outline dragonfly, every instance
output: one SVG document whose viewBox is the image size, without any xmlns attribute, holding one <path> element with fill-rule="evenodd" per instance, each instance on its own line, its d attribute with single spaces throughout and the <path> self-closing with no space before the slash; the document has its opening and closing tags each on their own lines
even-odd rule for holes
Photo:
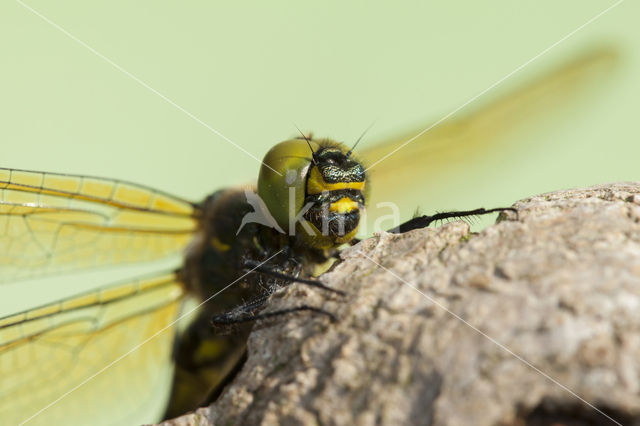
<svg viewBox="0 0 640 426">
<path fill-rule="evenodd" d="M 308 195 L 320 199 L 327 188 L 342 192 L 316 206 L 329 206 L 337 216 L 348 217 L 344 229 L 334 232 L 330 242 L 306 238 L 294 244 L 245 238 L 236 233 L 238 218 L 248 213 L 244 186 L 217 191 L 198 203 L 150 187 L 114 179 L 68 174 L 0 168 L 0 282 L 7 283 L 101 267 L 153 261 L 180 254 L 184 259 L 181 267 L 95 288 L 0 318 L 0 417 L 4 424 L 121 424 L 148 423 L 192 409 L 208 401 L 241 364 L 252 322 L 260 318 L 270 295 L 286 281 L 317 286 L 319 291 L 340 294 L 314 279 L 317 266 L 337 252 L 337 246 L 354 240 L 353 219 L 364 206 L 394 199 L 397 193 L 418 190 L 428 181 L 436 181 L 451 159 L 497 150 L 514 139 L 505 137 L 521 124 L 567 102 L 611 70 L 619 57 L 614 48 L 599 48 L 573 58 L 519 88 L 464 115 L 442 123 L 423 133 L 427 125 L 355 151 L 343 144 L 302 136 L 277 145 L 267 154 L 257 186 L 260 197 L 272 201 L 269 210 L 277 226 L 281 212 L 273 210 L 290 189 L 268 170 L 274 164 L 269 155 L 287 159 L 287 170 L 294 169 L 293 181 L 302 177 L 300 170 L 316 170 L 316 175 L 305 178 L 304 185 L 318 184 Z M 177 321 L 195 303 L 204 302 L 188 327 L 179 327 Z M 212 323 L 234 323 L 236 332 L 218 334 Z M 337 162 L 349 173 L 343 180 L 331 181 Z M 250 224 L 246 236 L 263 232 L 264 224 Z M 319 307 L 303 307 L 312 313 L 333 316 Z M 362 188 L 370 179 L 373 183 L 370 191 Z M 235 290 L 221 291 L 236 282 Z M 320 215 L 305 217 L 311 222 Z"/>
</svg>

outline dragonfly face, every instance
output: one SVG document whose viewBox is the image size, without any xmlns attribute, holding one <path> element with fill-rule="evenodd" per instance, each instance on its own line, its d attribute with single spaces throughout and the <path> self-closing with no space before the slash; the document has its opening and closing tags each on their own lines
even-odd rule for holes
<svg viewBox="0 0 640 426">
<path fill-rule="evenodd" d="M 356 234 L 360 220 L 360 212 L 365 206 L 367 179 L 363 166 L 350 152 L 346 146 L 331 140 L 314 140 L 294 139 L 277 144 L 268 152 L 262 165 L 258 182 L 258 193 L 281 228 L 297 236 L 301 243 L 316 248 L 330 248 L 350 241 Z M 296 216 L 303 212 L 304 221 L 297 221 Z"/>
<path fill-rule="evenodd" d="M 205 402 L 214 383 L 224 377 L 242 357 L 244 341 L 251 324 L 237 326 L 235 334 L 221 335 L 211 325 L 211 318 L 232 310 L 225 318 L 244 319 L 256 314 L 287 275 L 311 275 L 315 266 L 335 254 L 336 247 L 351 240 L 361 225 L 364 204 L 396 199 L 399 188 L 431 181 L 439 185 L 438 173 L 447 157 L 475 156 L 480 149 L 499 148 L 499 133 L 525 117 L 534 117 L 565 99 L 583 83 L 602 77 L 594 69 L 606 70 L 616 55 L 610 50 L 600 50 L 577 59 L 512 94 L 498 99 L 472 114 L 439 127 L 406 144 L 418 131 L 357 153 L 362 161 L 353 157 L 344 145 L 326 140 L 293 139 L 279 144 L 267 153 L 256 188 L 235 188 L 219 190 L 199 204 L 144 186 L 111 179 L 0 168 L 0 281 L 5 282 L 99 266 L 148 261 L 187 251 L 181 268 L 106 286 L 0 318 L 0 419 L 7 424 L 105 424 L 148 423 L 162 418 L 169 397 L 170 383 L 174 381 L 169 414 L 174 415 Z M 189 328 L 178 334 L 175 322 L 188 298 L 205 301 Z M 242 221 L 262 207 L 249 202 L 247 194 L 256 191 L 270 217 Z M 269 275 L 263 270 L 247 274 L 250 265 L 267 260 L 272 267 Z M 375 192 L 369 194 L 369 173 L 362 164 L 374 165 Z"/>
</svg>

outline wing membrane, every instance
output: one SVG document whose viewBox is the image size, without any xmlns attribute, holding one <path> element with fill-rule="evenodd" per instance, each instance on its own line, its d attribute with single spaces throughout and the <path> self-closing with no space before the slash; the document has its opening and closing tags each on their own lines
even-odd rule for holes
<svg viewBox="0 0 640 426">
<path fill-rule="evenodd" d="M 0 169 L 0 282 L 92 266 L 157 259 L 182 250 L 196 228 L 197 207 L 184 200 L 153 189 L 121 181 L 81 176 L 8 169 Z"/>
<path fill-rule="evenodd" d="M 28 424 L 97 424 L 145 423 L 155 421 L 166 403 L 173 370 L 171 353 L 175 330 L 172 324 L 176 318 L 183 295 L 182 287 L 177 283 L 174 273 L 111 286 L 0 319 L 0 416 L 5 424 L 19 424 L 59 398 L 64 397 L 30 420 Z"/>
<path fill-rule="evenodd" d="M 482 160 L 483 156 L 494 155 L 509 142 L 513 142 L 513 138 L 505 138 L 518 128 L 533 131 L 532 120 L 538 122 L 543 115 L 556 114 L 571 103 L 578 99 L 578 95 L 591 85 L 597 85 L 612 69 L 619 56 L 613 48 L 604 48 L 591 51 L 566 63 L 547 74 L 460 118 L 445 120 L 386 141 L 357 153 L 370 172 L 373 182 L 369 206 L 375 206 L 378 202 L 397 200 L 399 191 L 407 185 L 420 185 L 423 193 L 437 193 L 441 190 L 443 178 L 455 166 L 461 170 Z M 416 203 L 414 198 L 411 211 L 405 211 L 405 218 L 412 213 Z"/>
<path fill-rule="evenodd" d="M 123 181 L 86 176 L 32 171 L 16 169 L 0 168 L 0 187 L 4 190 L 14 190 L 24 193 L 36 194 L 36 201 L 45 196 L 57 196 L 63 199 L 73 199 L 84 200 L 129 209 L 188 215 L 193 214 L 193 204 L 179 198 L 151 188 Z"/>
</svg>

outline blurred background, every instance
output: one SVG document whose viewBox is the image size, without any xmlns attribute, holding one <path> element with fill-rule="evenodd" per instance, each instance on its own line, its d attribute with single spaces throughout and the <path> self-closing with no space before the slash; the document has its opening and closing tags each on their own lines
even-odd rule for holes
<svg viewBox="0 0 640 426">
<path fill-rule="evenodd" d="M 501 133 L 501 144 L 492 143 L 493 126 L 476 149 L 446 156 L 437 149 L 424 165 L 433 169 L 412 180 L 418 158 L 404 170 L 406 181 L 394 191 L 406 219 L 418 208 L 422 213 L 509 205 L 523 197 L 559 189 L 640 178 L 637 113 L 640 109 L 640 3 L 598 0 L 515 2 L 510 0 L 388 3 L 359 1 L 310 3 L 284 2 L 195 2 L 33 0 L 0 4 L 0 115 L 1 167 L 19 168 L 111 177 L 145 184 L 198 201 L 217 188 L 256 180 L 260 163 L 207 128 L 214 128 L 259 160 L 274 143 L 298 135 L 294 124 L 317 137 L 330 137 L 351 144 L 375 121 L 360 146 L 364 148 L 397 135 L 410 136 L 458 110 L 429 133 L 476 112 L 497 99 L 507 99 L 522 86 L 596 48 L 615 53 L 616 65 L 578 85 L 570 99 L 551 98 L 530 111 L 519 114 L 511 132 Z M 0 288 L 0 316 L 63 297 L 139 271 L 128 266 L 111 272 L 91 271 L 53 280 L 11 284 Z M 493 218 L 478 222 L 478 229 Z"/>
<path fill-rule="evenodd" d="M 557 98 L 524 116 L 524 125 L 497 145 L 485 137 L 486 149 L 451 158 L 433 156 L 430 161 L 438 164 L 438 173 L 410 180 L 397 188 L 397 201 L 404 200 L 402 215 L 408 217 L 418 208 L 423 212 L 508 205 L 523 197 L 558 189 L 639 178 L 637 113 L 640 109 L 640 48 L 639 3 L 627 1 L 598 16 L 617 2 L 598 0 L 562 3 L 550 1 L 408 2 L 394 6 L 361 1 L 299 5 L 293 2 L 245 3 L 231 2 L 83 1 L 30 2 L 4 2 L 0 5 L 2 64 L 0 69 L 2 166 L 111 177 L 147 184 L 197 201 L 219 187 L 255 181 L 259 162 L 209 130 L 206 123 L 259 159 L 277 141 L 298 135 L 294 125 L 319 137 L 330 137 L 352 144 L 372 122 L 376 122 L 360 145 L 364 148 L 394 135 L 421 130 L 482 94 L 450 117 L 451 121 L 479 111 L 494 99 L 508 97 L 521 86 L 583 53 L 603 47 L 617 51 L 618 65 L 579 86 L 580 95 L 556 108 Z M 17 288 L 1 299 L 0 314 L 87 288 L 87 278 L 69 278 L 64 285 L 38 286 L 26 301 Z M 94 275 L 90 281 L 105 283 L 103 275 Z M 516 70 L 514 74 L 483 94 L 487 89 Z M 521 66 L 555 44 L 530 64 Z"/>
</svg>

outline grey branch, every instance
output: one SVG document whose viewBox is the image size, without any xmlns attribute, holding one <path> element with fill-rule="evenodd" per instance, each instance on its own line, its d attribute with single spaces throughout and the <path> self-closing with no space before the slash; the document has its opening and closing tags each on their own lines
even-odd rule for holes
<svg viewBox="0 0 640 426">
<path fill-rule="evenodd" d="M 248 362 L 215 404 L 165 424 L 170 425 L 242 424 L 405 425 L 472 425 L 615 424 L 640 424 L 640 183 L 619 183 L 539 195 L 516 203 L 518 217 L 510 213 L 479 234 L 471 234 L 465 222 L 453 222 L 435 229 L 423 229 L 401 235 L 381 234 L 342 252 L 343 261 L 321 278 L 325 284 L 349 293 L 345 299 L 295 284 L 272 298 L 267 310 L 277 310 L 305 304 L 319 306 L 336 314 L 340 321 L 331 324 L 324 316 L 303 314 L 279 318 L 254 330 L 248 342 Z"/>
</svg>

